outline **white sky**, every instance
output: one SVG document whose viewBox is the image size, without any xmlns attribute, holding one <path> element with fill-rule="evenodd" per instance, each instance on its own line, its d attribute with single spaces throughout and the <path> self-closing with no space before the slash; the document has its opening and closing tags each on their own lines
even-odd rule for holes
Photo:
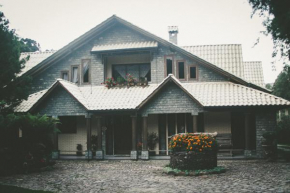
<svg viewBox="0 0 290 193">
<path fill-rule="evenodd" d="M 121 0 L 24 0 L 0 0 L 1 10 L 10 21 L 10 27 L 16 29 L 19 36 L 33 39 L 40 43 L 42 50 L 51 49 L 57 50 L 97 25 L 114 14 L 164 39 L 168 39 L 167 27 L 171 25 L 175 25 L 179 26 L 178 43 L 179 46 L 192 45 L 229 44 L 242 44 L 243 54 L 244 61 L 262 61 L 263 65 L 265 81 L 267 83 L 274 82 L 282 67 L 282 61 L 276 61 L 276 71 L 272 71 L 272 67 L 271 63 L 276 59 L 271 58 L 273 44 L 271 38 L 259 33 L 265 29 L 262 25 L 262 19 L 256 15 L 251 19 L 251 15 L 252 9 L 248 3 L 248 0 Z M 257 46 L 253 46 L 259 36 L 260 42 Z"/>
</svg>

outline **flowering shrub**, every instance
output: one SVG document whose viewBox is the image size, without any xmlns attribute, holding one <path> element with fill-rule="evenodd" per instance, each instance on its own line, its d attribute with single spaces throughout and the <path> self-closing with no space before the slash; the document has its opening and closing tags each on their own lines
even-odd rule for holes
<svg viewBox="0 0 290 193">
<path fill-rule="evenodd" d="M 217 143 L 215 138 L 209 135 L 201 134 L 197 134 L 187 133 L 185 134 L 177 134 L 172 137 L 169 143 L 169 149 L 173 151 L 174 152 L 186 151 L 203 152 L 217 150 Z"/>
<path fill-rule="evenodd" d="M 135 77 L 132 75 L 128 73 L 126 76 L 126 79 L 128 83 L 135 83 L 136 81 Z"/>
<path fill-rule="evenodd" d="M 108 88 L 115 86 L 117 84 L 113 77 L 111 78 L 106 78 L 105 82 L 101 83 L 106 85 L 104 86 Z"/>
</svg>

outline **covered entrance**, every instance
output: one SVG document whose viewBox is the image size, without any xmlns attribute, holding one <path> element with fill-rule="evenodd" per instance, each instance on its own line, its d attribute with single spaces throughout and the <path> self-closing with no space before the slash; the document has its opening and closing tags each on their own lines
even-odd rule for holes
<svg viewBox="0 0 290 193">
<path fill-rule="evenodd" d="M 109 116 L 105 118 L 106 125 L 105 138 L 105 155 L 130 155 L 130 153 L 132 149 L 132 121 L 130 116 L 128 115 L 118 115 L 114 116 Z"/>
</svg>

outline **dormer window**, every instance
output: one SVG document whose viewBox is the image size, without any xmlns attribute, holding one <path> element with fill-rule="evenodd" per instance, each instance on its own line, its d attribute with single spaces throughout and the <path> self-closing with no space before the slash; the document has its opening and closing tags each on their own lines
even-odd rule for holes
<svg viewBox="0 0 290 193">
<path fill-rule="evenodd" d="M 82 66 L 81 64 L 82 72 L 82 83 L 90 83 L 90 61 L 89 59 L 85 59 L 83 60 L 82 61 Z"/>
<path fill-rule="evenodd" d="M 197 80 L 198 79 L 197 66 L 193 65 L 191 65 L 188 67 L 188 71 L 189 75 L 188 73 L 189 79 L 190 80 Z"/>
<path fill-rule="evenodd" d="M 185 80 L 185 61 L 177 61 L 177 72 L 178 70 L 177 74 L 179 79 L 184 80 Z"/>
<path fill-rule="evenodd" d="M 169 75 L 169 74 L 173 74 L 173 69 L 174 71 L 173 66 L 173 56 L 165 56 L 165 77 Z"/>
<path fill-rule="evenodd" d="M 71 82 L 75 83 L 79 83 L 79 66 L 78 65 L 74 65 L 70 68 L 72 69 L 71 72 Z"/>
<path fill-rule="evenodd" d="M 67 71 L 62 71 L 61 73 L 61 77 L 64 81 L 65 80 L 69 81 L 69 72 Z"/>
</svg>

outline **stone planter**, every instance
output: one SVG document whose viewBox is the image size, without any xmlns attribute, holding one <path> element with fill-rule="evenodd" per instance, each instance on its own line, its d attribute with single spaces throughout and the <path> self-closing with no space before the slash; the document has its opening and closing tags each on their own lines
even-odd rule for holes
<svg viewBox="0 0 290 193">
<path fill-rule="evenodd" d="M 187 170 L 194 170 L 211 169 L 217 167 L 217 153 L 216 151 L 204 152 L 195 152 L 189 151 L 191 152 L 175 152 L 170 155 L 170 167 L 174 169 Z"/>
</svg>

